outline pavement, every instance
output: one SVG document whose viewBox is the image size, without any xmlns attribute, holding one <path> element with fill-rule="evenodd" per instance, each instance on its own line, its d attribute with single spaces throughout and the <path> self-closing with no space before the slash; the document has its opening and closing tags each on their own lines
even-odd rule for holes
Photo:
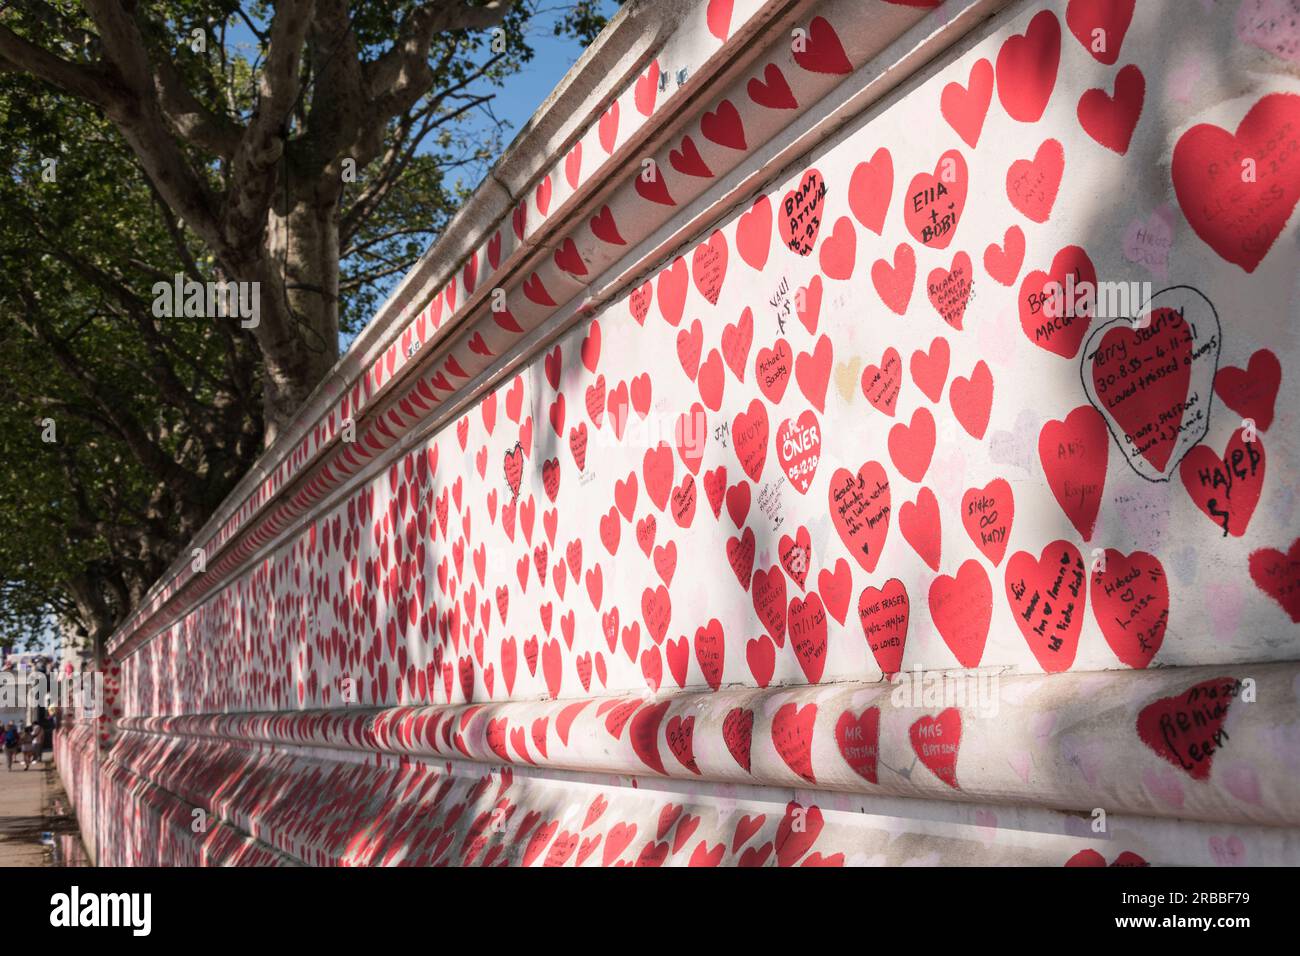
<svg viewBox="0 0 1300 956">
<path fill-rule="evenodd" d="M 41 762 L 26 770 L 22 769 L 21 759 L 16 759 L 12 770 L 7 770 L 0 760 L 0 867 L 38 867 L 61 865 L 56 860 L 55 843 L 67 843 L 69 839 L 58 839 L 67 834 L 73 844 L 78 843 L 75 818 L 71 814 L 70 805 L 54 766 L 52 753 L 47 752 Z"/>
</svg>

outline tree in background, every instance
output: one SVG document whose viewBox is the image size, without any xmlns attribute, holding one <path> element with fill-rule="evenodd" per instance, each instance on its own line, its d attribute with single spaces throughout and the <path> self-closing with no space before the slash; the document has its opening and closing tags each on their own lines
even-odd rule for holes
<svg viewBox="0 0 1300 956">
<path fill-rule="evenodd" d="M 533 57 L 526 31 L 549 16 L 556 32 L 587 44 L 604 24 L 602 0 L 583 0 L 545 11 L 535 0 L 276 0 L 168 0 L 0 0 L 0 233 L 0 642 L 38 633 L 55 617 L 98 643 L 130 612 L 338 359 L 340 335 L 353 335 L 438 232 L 502 147 L 501 126 L 490 109 L 495 91 Z M 250 328 L 236 317 L 155 315 L 153 287 L 179 274 L 198 282 L 258 282 L 258 322 Z"/>
</svg>

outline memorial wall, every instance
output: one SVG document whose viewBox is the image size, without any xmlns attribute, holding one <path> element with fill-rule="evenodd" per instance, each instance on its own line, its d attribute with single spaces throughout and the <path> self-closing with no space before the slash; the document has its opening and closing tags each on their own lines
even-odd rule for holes
<svg viewBox="0 0 1300 956">
<path fill-rule="evenodd" d="M 1300 864 L 1300 434 L 1293 380 L 1300 372 L 1300 5 L 1293 0 L 681 2 L 629 4 L 570 76 L 264 459 L 107 647 L 108 712 L 61 735 L 57 759 L 99 864 L 513 865 Z"/>
</svg>

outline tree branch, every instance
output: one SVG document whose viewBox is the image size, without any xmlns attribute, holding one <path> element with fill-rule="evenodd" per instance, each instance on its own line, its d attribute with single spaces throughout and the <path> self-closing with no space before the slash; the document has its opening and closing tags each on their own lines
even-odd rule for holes
<svg viewBox="0 0 1300 956">
<path fill-rule="evenodd" d="M 303 42 L 311 23 L 316 0 L 282 0 L 276 7 L 271 25 L 268 55 L 259 77 L 259 101 L 230 164 L 230 175 L 221 230 L 222 247 L 234 250 L 260 246 L 276 181 L 276 166 L 283 154 L 288 135 L 287 122 L 298 100 L 300 88 L 300 71 Z"/>
<path fill-rule="evenodd" d="M 464 0 L 434 0 L 418 7 L 405 17 L 394 46 L 365 67 L 365 78 L 375 111 L 375 119 L 381 126 L 394 116 L 404 113 L 432 88 L 436 74 L 428 62 L 428 51 L 436 33 L 461 30 L 481 31 L 500 26 L 516 0 L 493 0 L 481 6 L 474 6 Z"/>
<path fill-rule="evenodd" d="M 0 25 L 0 69 L 27 72 L 64 91 L 89 102 L 105 106 L 110 96 L 111 75 L 101 64 L 83 65 L 68 61 L 20 37 L 5 26 Z"/>
</svg>

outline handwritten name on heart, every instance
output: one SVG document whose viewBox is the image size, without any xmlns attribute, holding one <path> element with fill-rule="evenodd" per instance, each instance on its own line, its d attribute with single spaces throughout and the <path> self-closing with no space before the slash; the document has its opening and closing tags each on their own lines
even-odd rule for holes
<svg viewBox="0 0 1300 956">
<path fill-rule="evenodd" d="M 814 168 L 805 172 L 799 185 L 784 196 L 778 213 L 778 230 L 786 247 L 802 256 L 810 255 L 815 245 L 822 221 L 822 209 L 826 194 L 826 184 L 820 172 Z"/>
<path fill-rule="evenodd" d="M 1073 544 L 1063 540 L 1047 545 L 1038 559 L 1026 552 L 1018 552 L 1009 559 L 1006 571 L 1006 593 L 1015 620 L 1036 659 L 1047 673 L 1058 673 L 1068 670 L 1074 662 L 1081 630 L 1086 593 L 1085 570 L 1079 551 Z"/>
<path fill-rule="evenodd" d="M 1090 582 L 1092 610 L 1104 637 L 1114 653 L 1127 666 L 1139 669 L 1147 667 L 1162 645 L 1168 622 L 1170 609 L 1168 583 L 1162 564 L 1154 555 L 1138 550 L 1127 556 L 1114 549 L 1105 549 L 1104 564 L 1093 569 Z"/>
<path fill-rule="evenodd" d="M 877 771 L 879 752 L 880 707 L 869 707 L 859 715 L 854 715 L 852 711 L 844 711 L 836 723 L 835 738 L 842 757 L 859 776 L 873 784 L 878 782 Z"/>
<path fill-rule="evenodd" d="M 1014 517 L 1014 499 L 1010 485 L 1004 478 L 991 480 L 983 489 L 971 488 L 964 493 L 961 504 L 961 515 L 964 528 L 975 545 L 995 566 L 999 565 L 1005 553 Z"/>
<path fill-rule="evenodd" d="M 969 177 L 966 161 L 960 152 L 954 149 L 941 154 L 933 173 L 923 172 L 916 174 L 911 181 L 904 198 L 904 221 L 908 230 L 918 242 L 933 249 L 945 249 L 951 243 L 963 211 L 969 186 Z"/>
<path fill-rule="evenodd" d="M 868 573 L 873 572 L 878 564 L 888 531 L 891 509 L 891 495 L 889 478 L 884 469 L 878 462 L 868 461 L 861 466 L 856 475 L 843 468 L 836 470 L 829 484 L 828 495 L 832 521 L 849 552 Z"/>
<path fill-rule="evenodd" d="M 910 607 L 906 588 L 901 580 L 893 577 L 880 589 L 868 586 L 861 593 L 858 604 L 858 615 L 865 638 L 885 678 L 889 679 L 901 670 L 908 628 Z"/>
<path fill-rule="evenodd" d="M 1207 517 L 1222 529 L 1223 537 L 1244 535 L 1260 497 L 1265 477 L 1266 459 L 1262 437 L 1247 442 L 1245 428 L 1233 432 L 1222 456 L 1202 444 L 1195 447 L 1185 456 L 1179 467 L 1180 477 L 1194 503 Z"/>
<path fill-rule="evenodd" d="M 1077 354 L 1095 311 L 1097 282 L 1096 271 L 1085 250 L 1074 245 L 1061 248 L 1054 257 L 1049 271 L 1036 270 L 1028 274 L 1020 285 L 1019 314 L 1022 329 L 1031 342 L 1049 352 L 1071 359 Z"/>
<path fill-rule="evenodd" d="M 936 717 L 928 716 L 922 717 L 912 724 L 909 730 L 909 738 L 914 752 L 923 765 L 944 783 L 956 790 L 961 789 L 957 779 L 956 768 L 962 732 L 961 712 L 955 707 L 946 709 Z"/>
<path fill-rule="evenodd" d="M 1091 405 L 1083 405 L 1073 410 L 1062 421 L 1049 421 L 1043 425 L 1038 437 L 1038 451 L 1043 470 L 1054 495 L 1069 520 L 1085 541 L 1090 540 L 1099 510 L 1105 482 L 1110 439 L 1105 420 Z"/>
<path fill-rule="evenodd" d="M 1083 383 L 1090 402 L 1101 412 L 1124 457 L 1141 476 L 1153 481 L 1167 480 L 1181 460 L 1207 434 L 1213 384 L 1220 350 L 1221 336 L 1217 315 L 1207 299 L 1190 287 L 1178 287 L 1156 293 L 1137 325 L 1120 317 L 1094 330 L 1084 349 Z"/>
<path fill-rule="evenodd" d="M 1231 703 L 1240 694 L 1241 682 L 1233 677 L 1220 677 L 1200 683 L 1179 694 L 1157 700 L 1146 706 L 1138 715 L 1136 729 L 1142 742 L 1160 756 L 1196 780 L 1207 780 L 1211 772 L 1214 754 L 1228 744 L 1228 734 L 1223 728 Z"/>
</svg>

